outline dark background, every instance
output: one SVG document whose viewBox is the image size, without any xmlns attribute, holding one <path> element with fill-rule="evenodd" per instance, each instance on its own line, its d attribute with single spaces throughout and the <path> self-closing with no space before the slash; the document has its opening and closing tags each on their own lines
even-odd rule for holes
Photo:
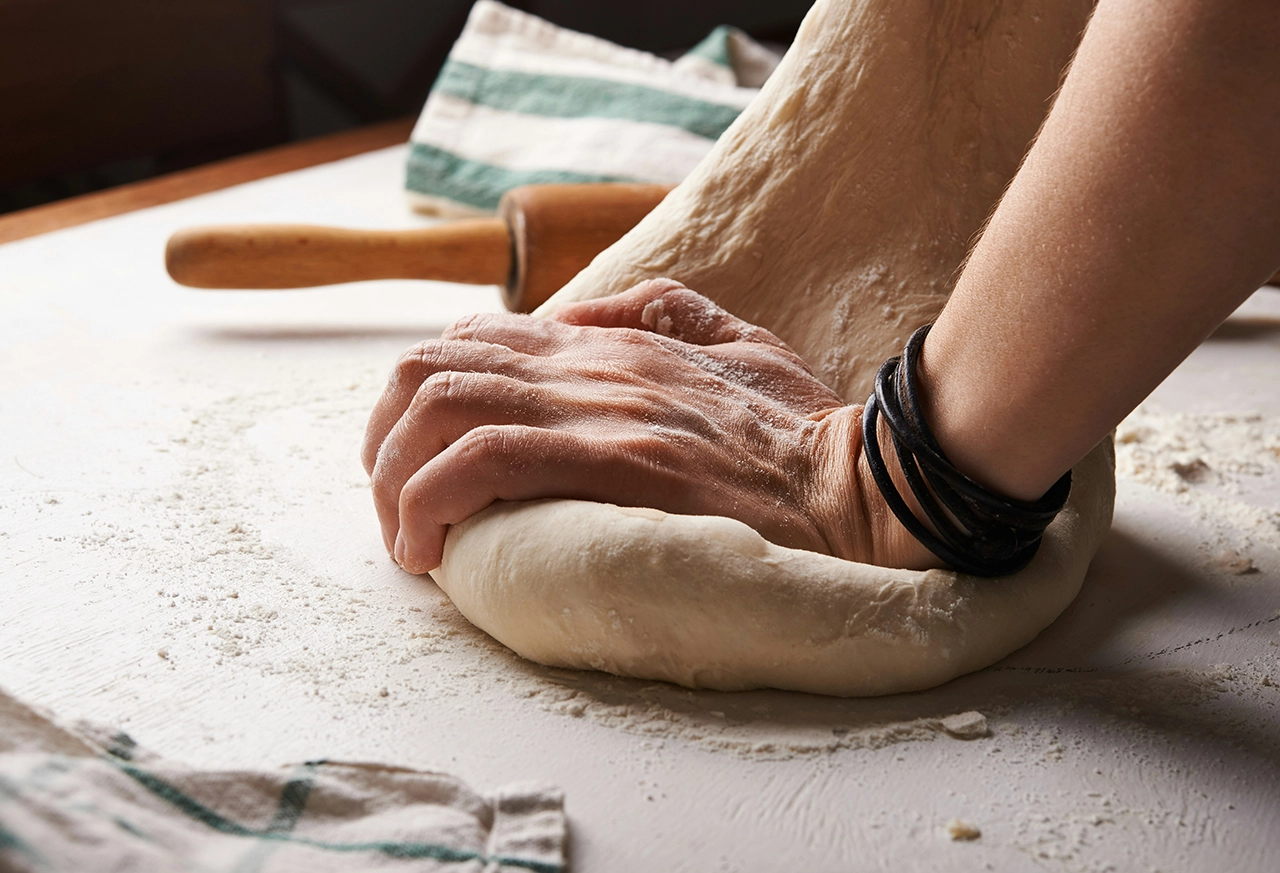
<svg viewBox="0 0 1280 873">
<path fill-rule="evenodd" d="M 7 212 L 269 146 L 417 113 L 471 6 L 472 0 L 0 0 L 0 212 Z M 512 0 L 510 4 L 566 27 L 669 56 L 695 44 L 717 24 L 733 24 L 766 41 L 788 43 L 812 0 Z"/>
</svg>

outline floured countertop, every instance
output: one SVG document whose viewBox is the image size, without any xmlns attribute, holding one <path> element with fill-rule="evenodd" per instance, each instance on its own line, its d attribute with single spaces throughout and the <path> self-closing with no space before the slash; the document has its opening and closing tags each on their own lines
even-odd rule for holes
<svg viewBox="0 0 1280 873">
<path fill-rule="evenodd" d="M 398 352 L 470 311 L 499 309 L 497 290 L 403 282 L 272 293 L 195 292 L 172 285 L 162 270 L 163 243 L 173 229 L 195 223 L 289 221 L 390 228 L 418 224 L 399 198 L 403 149 L 392 149 L 0 247 L 0 685 L 63 716 L 117 724 L 153 750 L 200 765 L 270 764 L 318 758 L 370 759 L 453 772 L 480 789 L 527 778 L 563 786 L 572 827 L 571 866 L 580 871 L 851 869 L 934 870 L 1276 870 L 1280 860 L 1280 499 L 1280 291 L 1261 290 L 1119 429 L 1117 520 L 1075 604 L 1035 642 L 994 667 L 926 693 L 848 701 L 781 692 L 716 693 L 528 665 L 470 627 L 429 580 L 402 574 L 384 554 L 358 453 L 365 419 Z"/>
</svg>

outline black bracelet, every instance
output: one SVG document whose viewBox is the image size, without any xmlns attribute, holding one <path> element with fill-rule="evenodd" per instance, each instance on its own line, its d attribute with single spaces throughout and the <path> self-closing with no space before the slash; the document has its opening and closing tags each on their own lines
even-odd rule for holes
<svg viewBox="0 0 1280 873">
<path fill-rule="evenodd" d="M 956 470 L 928 428 L 919 400 L 915 365 L 931 324 L 919 328 L 908 340 L 902 356 L 888 359 L 877 372 L 874 391 L 865 406 L 862 422 L 864 449 L 873 476 L 890 509 L 909 532 L 939 558 L 958 571 L 976 576 L 999 576 L 1014 573 L 1026 566 L 1038 550 L 1044 531 L 1065 504 L 1072 483 L 1069 470 L 1038 501 L 1026 502 L 998 495 Z M 934 531 L 914 515 L 898 491 L 886 467 L 878 441 L 877 420 L 882 414 L 892 434 L 894 448 L 905 478 Z"/>
</svg>

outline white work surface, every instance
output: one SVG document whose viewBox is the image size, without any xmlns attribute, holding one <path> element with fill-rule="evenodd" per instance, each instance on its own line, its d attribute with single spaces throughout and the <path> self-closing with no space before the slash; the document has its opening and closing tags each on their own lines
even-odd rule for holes
<svg viewBox="0 0 1280 873">
<path fill-rule="evenodd" d="M 226 293 L 183 290 L 165 277 L 161 254 L 169 232 L 193 223 L 296 221 L 375 227 L 415 225 L 399 194 L 403 149 L 392 149 L 0 247 L 0 687 L 62 715 L 118 725 L 155 751 L 202 766 L 267 765 L 317 758 L 370 759 L 453 772 L 481 790 L 525 778 L 563 786 L 571 823 L 570 866 L 577 871 L 1068 870 L 1280 870 L 1280 648 L 1280 292 L 1261 290 L 1122 427 L 1117 518 L 1076 603 L 1038 639 L 993 668 L 921 694 L 843 701 L 781 692 L 724 694 L 530 666 L 470 627 L 428 579 L 405 575 L 384 555 L 357 452 L 367 413 L 398 353 L 467 312 L 500 307 L 496 290 L 420 283 L 369 284 L 306 292 Z M 973 709 L 987 716 L 990 735 L 965 741 L 948 734 L 938 719 Z M 980 839 L 956 842 L 946 830 L 953 818 L 978 826 Z"/>
</svg>

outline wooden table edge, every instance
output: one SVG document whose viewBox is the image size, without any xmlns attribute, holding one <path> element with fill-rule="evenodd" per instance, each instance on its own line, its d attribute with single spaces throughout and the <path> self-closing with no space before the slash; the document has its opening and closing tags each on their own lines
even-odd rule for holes
<svg viewBox="0 0 1280 873">
<path fill-rule="evenodd" d="M 0 244 L 14 241 L 149 207 L 163 204 L 283 173 L 334 161 L 406 142 L 417 119 L 406 117 L 240 156 L 142 181 L 18 211 L 0 216 Z M 1266 284 L 1280 286 L 1279 271 Z"/>
<path fill-rule="evenodd" d="M 18 211 L 0 216 L 0 244 L 34 236 L 112 216 L 167 203 L 280 174 L 326 163 L 407 142 L 415 120 L 411 117 L 390 121 L 264 150 L 153 178 Z"/>
</svg>

